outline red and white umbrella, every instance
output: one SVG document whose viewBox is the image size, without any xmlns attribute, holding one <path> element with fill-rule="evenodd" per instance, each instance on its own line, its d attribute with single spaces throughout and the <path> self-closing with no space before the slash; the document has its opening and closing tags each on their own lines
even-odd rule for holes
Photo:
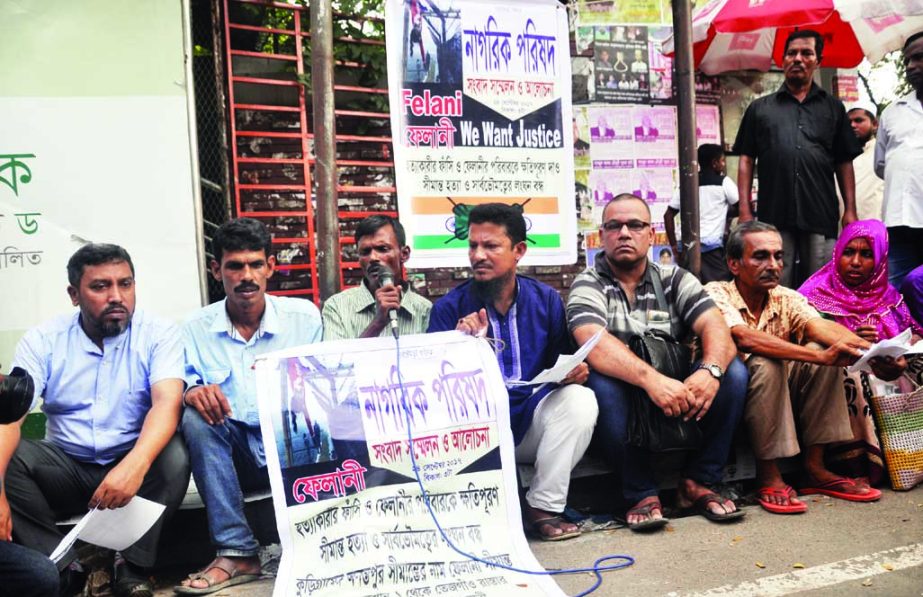
<svg viewBox="0 0 923 597">
<path fill-rule="evenodd" d="M 795 29 L 814 29 L 824 37 L 823 67 L 855 68 L 865 57 L 874 63 L 891 51 L 901 48 L 909 36 L 923 29 L 923 0 L 711 0 L 693 12 L 692 20 L 693 55 L 696 68 L 709 75 L 734 70 L 754 69 L 768 71 L 772 61 L 781 66 L 785 39 Z M 673 37 L 664 43 L 665 54 L 673 54 Z"/>
</svg>

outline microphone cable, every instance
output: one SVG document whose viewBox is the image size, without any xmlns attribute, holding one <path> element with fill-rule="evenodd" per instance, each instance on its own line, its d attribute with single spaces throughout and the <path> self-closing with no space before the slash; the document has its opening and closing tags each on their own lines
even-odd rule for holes
<svg viewBox="0 0 923 597">
<path fill-rule="evenodd" d="M 589 573 L 595 574 L 595 580 L 592 586 L 573 597 L 583 597 L 592 593 L 600 587 L 603 581 L 602 572 L 624 569 L 631 566 L 635 563 L 635 559 L 629 555 L 617 554 L 606 555 L 596 559 L 591 567 L 579 568 L 570 568 L 551 570 L 527 570 L 495 562 L 491 562 L 475 555 L 466 552 L 454 544 L 444 531 L 430 502 L 429 494 L 424 486 L 413 448 L 413 438 L 411 414 L 407 401 L 406 390 L 401 372 L 400 357 L 400 340 L 395 330 L 396 369 L 401 396 L 401 404 L 407 429 L 407 439 L 409 443 L 412 469 L 428 511 L 443 541 L 454 551 L 467 559 L 481 563 L 489 567 L 494 567 L 522 574 L 538 576 L 550 576 Z M 604 564 L 610 561 L 617 563 Z"/>
</svg>

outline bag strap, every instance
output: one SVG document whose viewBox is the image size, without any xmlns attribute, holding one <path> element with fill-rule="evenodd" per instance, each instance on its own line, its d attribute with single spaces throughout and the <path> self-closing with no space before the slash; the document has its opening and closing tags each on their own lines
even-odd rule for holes
<svg viewBox="0 0 923 597">
<path fill-rule="evenodd" d="M 659 309 L 667 313 L 670 318 L 670 333 L 675 337 L 672 318 L 670 315 L 669 307 L 666 301 L 662 284 L 661 273 L 657 271 L 653 264 L 649 264 L 648 268 L 651 280 L 653 286 Z"/>
</svg>

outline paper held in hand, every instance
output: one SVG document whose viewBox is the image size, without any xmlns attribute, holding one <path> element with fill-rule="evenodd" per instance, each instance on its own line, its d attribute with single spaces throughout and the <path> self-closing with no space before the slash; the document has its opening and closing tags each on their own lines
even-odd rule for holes
<svg viewBox="0 0 923 597">
<path fill-rule="evenodd" d="M 861 371 L 871 372 L 871 368 L 869 362 L 872 358 L 879 357 L 886 357 L 897 358 L 901 356 L 923 353 L 923 341 L 919 342 L 911 346 L 912 330 L 909 328 L 898 335 L 892 338 L 884 340 L 874 344 L 864 353 L 862 357 L 847 369 L 850 373 Z"/>
<path fill-rule="evenodd" d="M 65 537 L 49 557 L 53 561 L 58 562 L 78 539 L 82 541 L 118 551 L 123 550 L 135 543 L 148 531 L 164 512 L 165 506 L 136 495 L 127 505 L 121 508 L 104 510 L 94 509 L 88 512 Z"/>
<path fill-rule="evenodd" d="M 543 371 L 530 381 L 506 381 L 507 386 L 514 386 L 535 385 L 547 383 L 560 383 L 577 366 L 584 361 L 595 346 L 606 332 L 606 328 L 602 328 L 594 335 L 572 355 L 560 355 L 553 367 Z"/>
</svg>

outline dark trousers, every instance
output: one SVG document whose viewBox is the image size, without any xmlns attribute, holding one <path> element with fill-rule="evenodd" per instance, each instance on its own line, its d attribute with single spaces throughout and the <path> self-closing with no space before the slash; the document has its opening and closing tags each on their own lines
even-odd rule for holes
<svg viewBox="0 0 923 597">
<path fill-rule="evenodd" d="M 727 264 L 725 250 L 723 246 L 701 253 L 701 265 L 700 278 L 702 285 L 714 281 L 730 281 L 732 277 Z"/>
<path fill-rule="evenodd" d="M 77 462 L 50 442 L 22 439 L 11 460 L 6 475 L 6 491 L 12 514 L 14 541 L 45 554 L 51 554 L 64 536 L 55 523 L 57 519 L 86 514 L 89 500 L 101 482 L 118 461 L 105 465 Z M 147 533 L 133 545 L 122 552 L 126 560 L 139 567 L 148 568 L 154 565 L 161 531 L 164 523 L 180 504 L 188 487 L 190 471 L 188 455 L 181 436 L 175 435 L 155 460 L 144 479 L 137 495 L 166 506 L 166 511 Z M 58 563 L 58 568 L 62 570 L 77 557 L 72 548 Z"/>
<path fill-rule="evenodd" d="M 636 389 L 626 383 L 592 371 L 586 384 L 595 392 L 599 408 L 599 414 L 592 442 L 594 449 L 603 455 L 604 459 L 621 474 L 622 492 L 627 506 L 632 506 L 646 497 L 657 495 L 658 490 L 650 460 L 651 452 L 628 443 L 628 423 L 630 411 L 630 393 Z M 734 433 L 743 412 L 749 376 L 746 366 L 736 357 L 728 367 L 711 407 L 699 424 L 704 434 L 704 444 L 697 452 L 688 456 L 682 476 L 702 484 L 711 484 L 720 482 L 729 453 Z"/>
<path fill-rule="evenodd" d="M 0 540 L 0 597 L 53 597 L 59 594 L 59 574 L 53 562 L 46 556 L 23 546 Z"/>
</svg>

